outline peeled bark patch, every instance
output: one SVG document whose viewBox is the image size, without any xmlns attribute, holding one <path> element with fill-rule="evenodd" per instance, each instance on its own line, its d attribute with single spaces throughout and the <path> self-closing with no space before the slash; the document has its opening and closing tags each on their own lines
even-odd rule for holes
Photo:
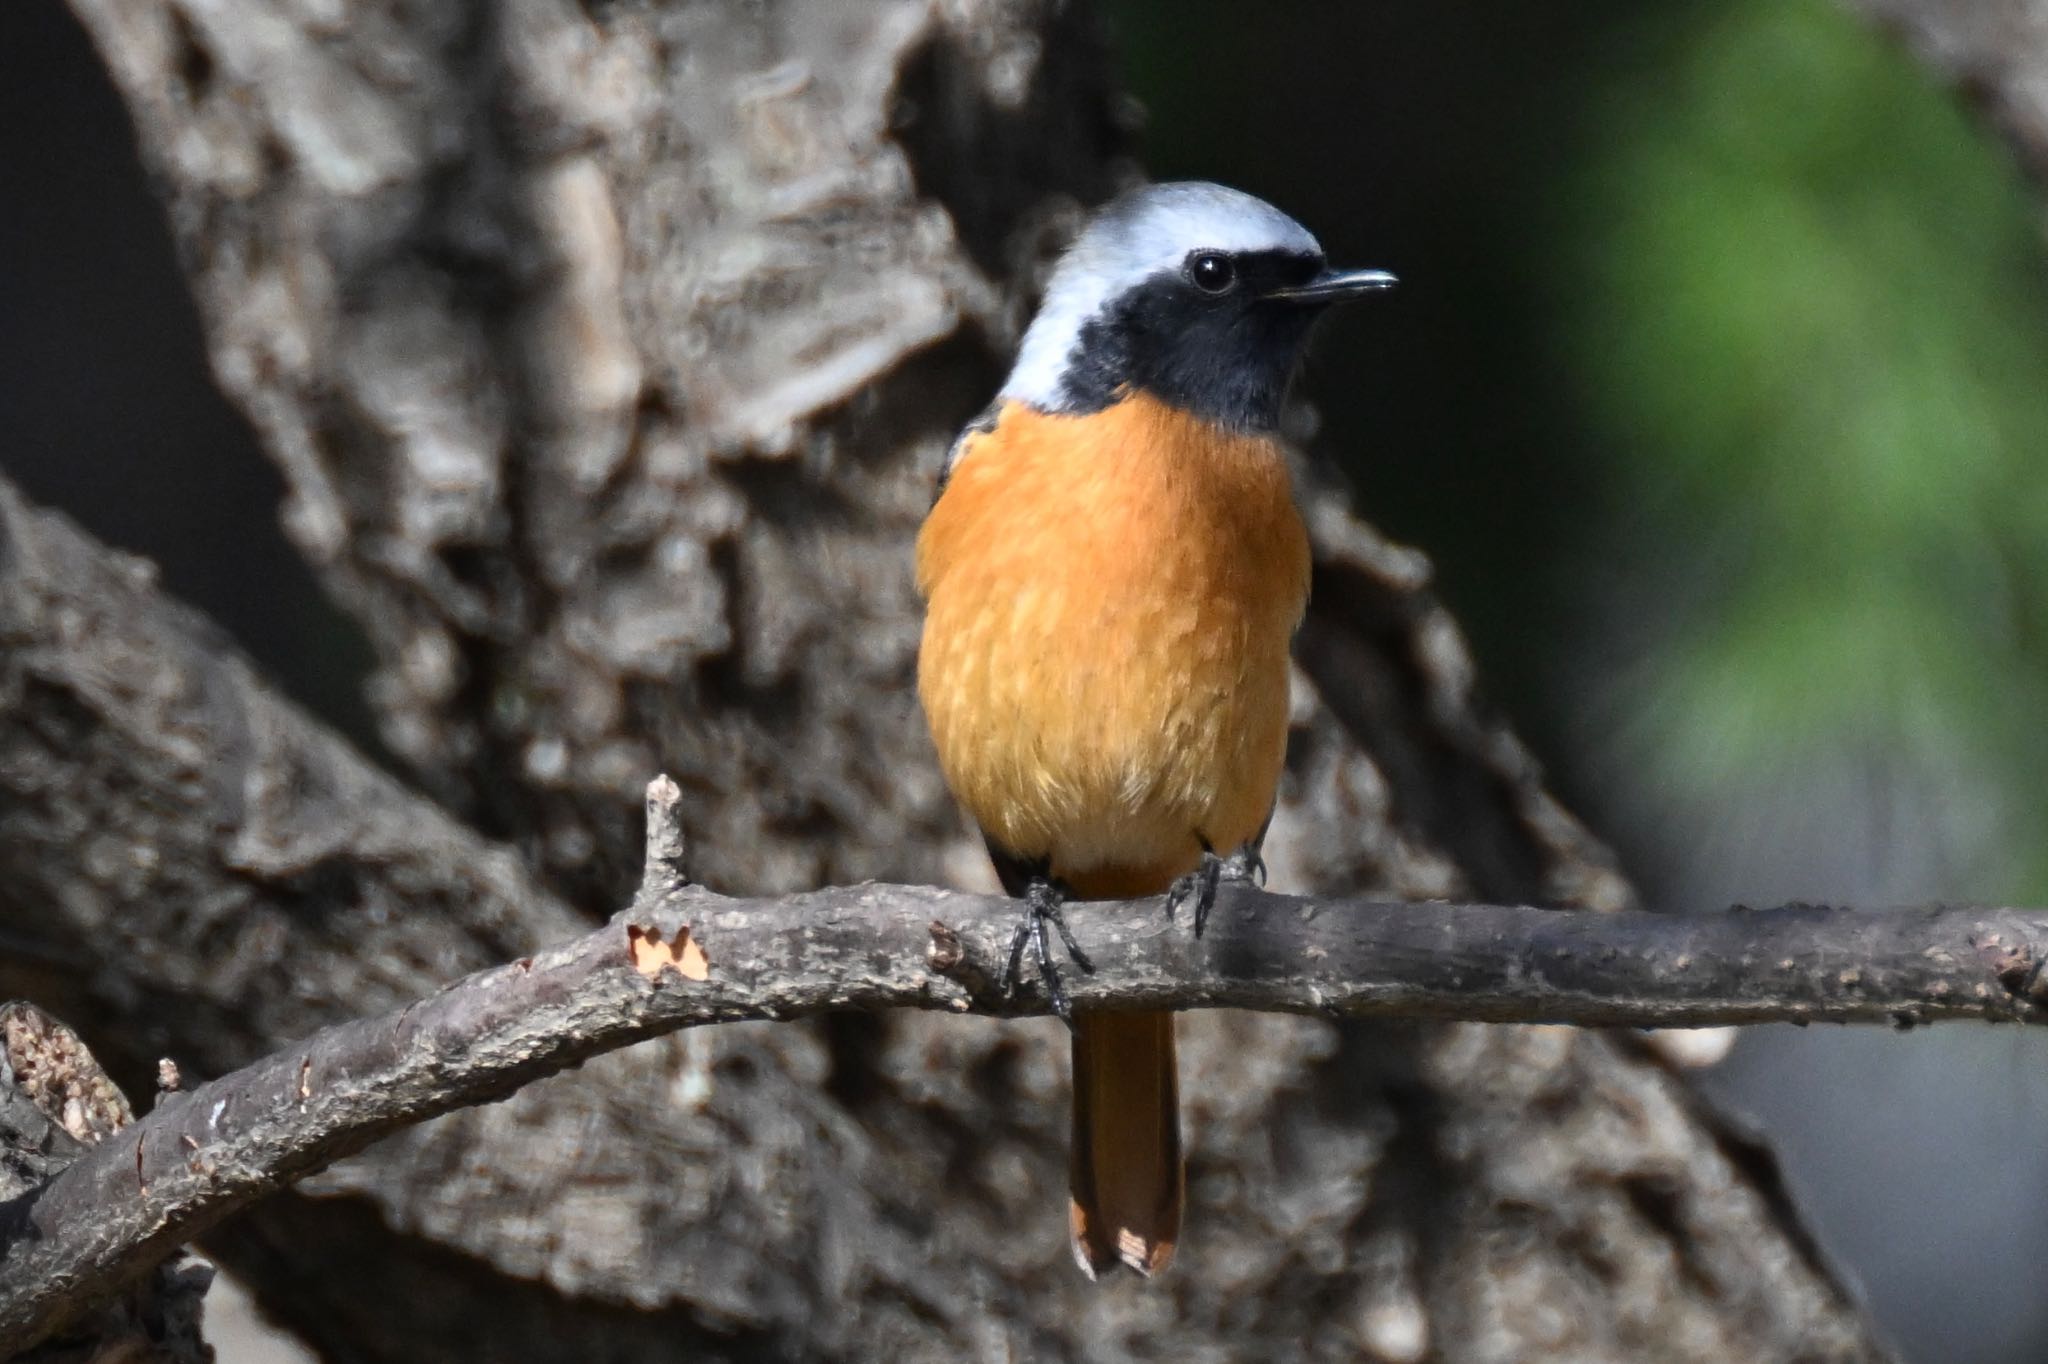
<svg viewBox="0 0 2048 1364">
<path fill-rule="evenodd" d="M 695 941 L 687 925 L 680 927 L 670 939 L 636 925 L 628 925 L 629 947 L 635 967 L 645 976 L 655 979 L 665 970 L 673 969 L 688 979 L 702 981 L 707 979 L 709 972 L 708 957 L 702 946 Z"/>
</svg>

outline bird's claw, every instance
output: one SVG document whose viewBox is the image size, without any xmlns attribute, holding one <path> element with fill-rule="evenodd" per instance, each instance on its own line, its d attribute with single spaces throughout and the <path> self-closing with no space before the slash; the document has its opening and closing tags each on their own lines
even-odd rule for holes
<svg viewBox="0 0 2048 1364">
<path fill-rule="evenodd" d="M 1263 885 L 1266 878 L 1266 866 L 1257 846 L 1247 843 L 1225 858 L 1218 855 L 1204 838 L 1202 859 L 1195 869 L 1176 879 L 1167 893 L 1166 909 L 1169 919 L 1175 918 L 1180 906 L 1192 899 L 1194 906 L 1193 923 L 1195 937 L 1201 938 L 1220 884 L 1225 881 L 1244 882 Z"/>
<path fill-rule="evenodd" d="M 1072 1028 L 1074 1024 L 1071 1004 L 1063 985 L 1046 928 L 1048 922 L 1054 927 L 1069 958 L 1086 974 L 1095 970 L 1064 920 L 1063 907 L 1067 891 L 1057 882 L 1038 876 L 1030 882 L 1025 898 L 1025 911 L 1013 935 L 1007 965 L 1000 983 L 1005 997 L 1014 998 L 1021 977 L 1023 956 L 1027 942 L 1032 945 L 1040 977 L 1055 1015 Z"/>
</svg>

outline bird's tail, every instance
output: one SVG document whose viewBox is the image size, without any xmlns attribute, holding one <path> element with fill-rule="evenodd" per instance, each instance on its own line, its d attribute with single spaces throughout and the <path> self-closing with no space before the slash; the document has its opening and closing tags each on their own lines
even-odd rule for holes
<svg viewBox="0 0 2048 1364">
<path fill-rule="evenodd" d="M 1148 1277 L 1168 1266 L 1178 1243 L 1184 1193 L 1174 1021 L 1172 1013 L 1077 1013 L 1072 1041 L 1073 1111 L 1070 1159 L 1070 1225 L 1072 1249 L 1080 1266 L 1091 1277 L 1120 1263 Z"/>
</svg>

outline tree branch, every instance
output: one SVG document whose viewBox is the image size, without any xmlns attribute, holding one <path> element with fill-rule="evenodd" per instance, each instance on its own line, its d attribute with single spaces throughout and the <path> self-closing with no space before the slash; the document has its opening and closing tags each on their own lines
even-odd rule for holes
<svg viewBox="0 0 2048 1364">
<path fill-rule="evenodd" d="M 648 866 L 637 903 L 602 929 L 532 957 L 480 972 L 397 1012 L 340 1026 L 163 1104 L 61 1172 L 36 1194 L 0 1208 L 0 1356 L 28 1346 L 75 1307 L 118 1288 L 234 1211 L 404 1126 L 503 1097 L 531 1081 L 655 1035 L 706 1024 L 901 1007 L 1004 1016 L 1045 1012 L 1041 990 L 1006 999 L 996 985 L 1016 921 L 1015 902 L 924 887 L 871 884 L 771 899 L 730 898 L 679 883 L 678 788 L 664 777 L 649 786 Z M 1081 922 L 1095 970 L 1070 978 L 1076 1005 L 1095 1008 L 1240 1008 L 1331 1016 L 1655 1027 L 1764 1022 L 1985 1020 L 2048 1023 L 2048 911 L 1928 908 L 1870 912 L 1805 905 L 1707 915 L 1612 914 L 1479 904 L 1385 904 L 1225 887 L 1203 940 L 1164 922 L 1157 899 L 1088 905 Z"/>
<path fill-rule="evenodd" d="M 0 1005 L 0 1226 L 17 1203 L 24 1203 L 93 1145 L 134 1120 L 127 1101 L 75 1032 L 34 1006 L 18 1001 Z M 63 1303 L 53 1326 L 59 1328 L 28 1354 L 5 1353 L 24 1364 L 79 1364 L 86 1360 L 132 1364 L 211 1364 L 215 1354 L 203 1341 L 200 1327 L 205 1296 L 214 1275 L 211 1267 L 173 1253 L 111 1290 Z"/>
</svg>

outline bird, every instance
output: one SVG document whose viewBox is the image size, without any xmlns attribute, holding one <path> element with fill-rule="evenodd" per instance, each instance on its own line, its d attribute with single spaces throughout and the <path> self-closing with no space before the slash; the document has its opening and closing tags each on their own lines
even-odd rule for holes
<svg viewBox="0 0 2048 1364">
<path fill-rule="evenodd" d="M 1287 746 L 1291 638 L 1306 611 L 1311 554 L 1278 430 L 1313 324 L 1333 305 L 1392 287 L 1388 271 L 1331 268 L 1315 236 L 1268 202 L 1219 184 L 1174 181 L 1130 189 L 1094 211 L 1057 261 L 995 401 L 953 442 L 916 544 L 916 581 L 926 607 L 916 670 L 919 696 L 945 781 L 978 826 L 1005 892 L 1023 902 L 1002 983 L 1014 995 L 1027 947 L 1050 1005 L 1072 1030 L 1069 1242 L 1089 1278 L 1121 1266 L 1149 1278 L 1167 1268 L 1180 1240 L 1184 1185 L 1173 1014 L 1073 1009 L 1051 938 L 1079 971 L 1093 969 L 1066 908 L 1084 901 L 1163 895 L 1169 919 L 1187 905 L 1198 937 L 1222 881 L 1263 878 L 1260 847 L 1275 804 Z"/>
</svg>

